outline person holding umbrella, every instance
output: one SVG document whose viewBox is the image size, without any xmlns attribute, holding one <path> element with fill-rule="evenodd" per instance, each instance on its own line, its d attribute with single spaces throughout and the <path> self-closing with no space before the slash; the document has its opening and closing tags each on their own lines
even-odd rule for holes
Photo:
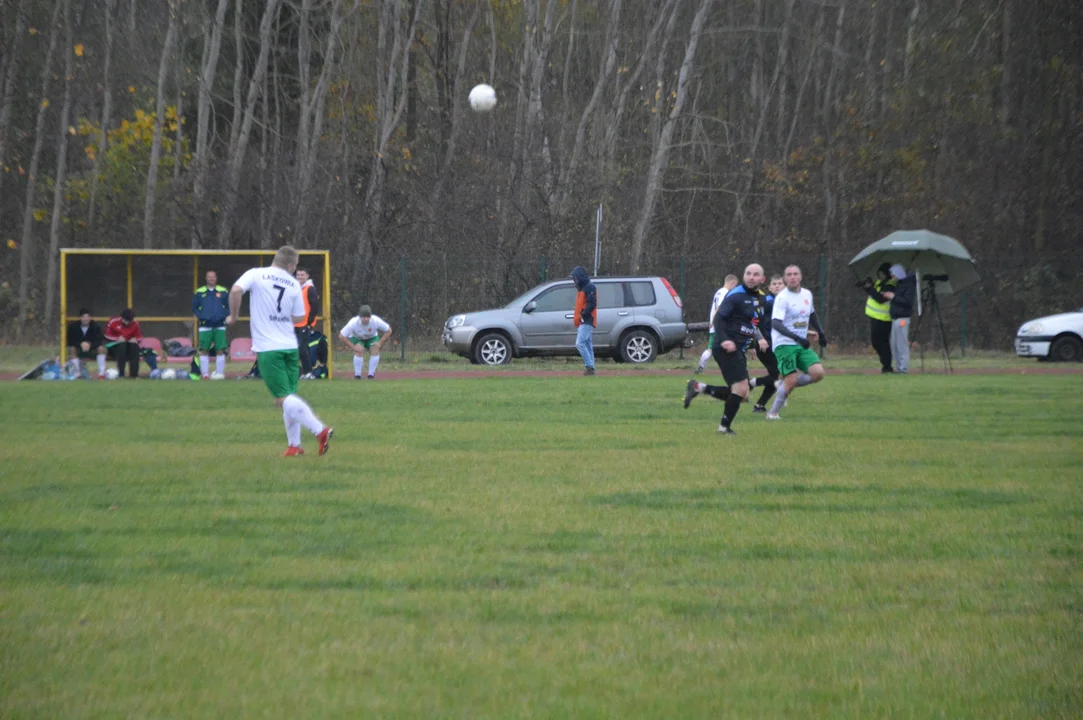
<svg viewBox="0 0 1083 720">
<path fill-rule="evenodd" d="M 895 291 L 882 294 L 890 301 L 889 311 L 891 319 L 891 353 L 895 359 L 896 372 L 904 374 L 908 371 L 910 351 L 909 334 L 910 323 L 917 291 L 916 277 L 914 273 L 907 273 L 902 264 L 895 264 L 890 267 L 891 276 L 896 282 Z"/>
</svg>

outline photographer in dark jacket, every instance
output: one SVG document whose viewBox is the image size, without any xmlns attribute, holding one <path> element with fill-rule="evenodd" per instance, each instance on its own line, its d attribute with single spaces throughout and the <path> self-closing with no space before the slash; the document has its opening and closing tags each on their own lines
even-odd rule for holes
<svg viewBox="0 0 1083 720">
<path fill-rule="evenodd" d="M 909 332 L 910 322 L 917 293 L 917 280 L 913 273 L 908 274 L 902 264 L 896 264 L 891 267 L 891 274 L 897 283 L 893 293 L 883 294 L 891 300 L 889 310 L 892 323 L 891 336 L 891 351 L 895 359 L 897 373 L 907 373 L 910 353 Z"/>
</svg>

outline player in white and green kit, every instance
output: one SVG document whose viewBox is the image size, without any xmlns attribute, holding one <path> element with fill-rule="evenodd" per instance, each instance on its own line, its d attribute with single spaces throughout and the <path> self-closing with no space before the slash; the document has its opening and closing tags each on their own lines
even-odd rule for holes
<svg viewBox="0 0 1083 720">
<path fill-rule="evenodd" d="M 695 374 L 700 374 L 704 369 L 707 363 L 712 358 L 712 349 L 714 345 L 714 322 L 716 313 L 724 300 L 729 291 L 736 287 L 738 283 L 738 279 L 735 275 L 731 274 L 726 276 L 723 287 L 718 289 L 713 298 L 710 310 L 708 323 L 709 329 L 709 334 L 705 349 L 701 355 Z"/>
<path fill-rule="evenodd" d="M 826 336 L 815 313 L 812 292 L 801 287 L 802 275 L 799 266 L 792 265 L 786 268 L 783 278 L 787 287 L 775 296 L 772 313 L 772 346 L 783 382 L 766 417 L 771 420 L 779 420 L 779 411 L 795 388 L 821 381 L 824 376 L 824 369 L 816 352 L 811 349 L 808 335 L 810 326 L 818 335 L 821 350 L 827 343 Z"/>
<path fill-rule="evenodd" d="M 288 444 L 284 457 L 301 455 L 301 426 L 309 429 L 318 439 L 320 456 L 328 450 L 333 430 L 318 419 L 306 402 L 296 395 L 299 375 L 298 343 L 293 325 L 305 319 L 305 308 L 299 285 L 293 276 L 298 262 L 298 253 L 292 246 L 283 246 L 277 252 L 271 266 L 251 269 L 242 275 L 232 287 L 229 297 L 230 314 L 226 321 L 227 326 L 236 323 L 244 293 L 250 293 L 250 328 L 252 339 L 252 349 L 256 352 L 259 371 L 266 386 L 283 412 Z"/>
<path fill-rule="evenodd" d="M 365 357 L 366 351 L 370 356 L 370 360 L 367 377 L 373 380 L 380 360 L 380 350 L 392 334 L 392 327 L 379 316 L 373 314 L 369 305 L 362 305 L 357 316 L 353 317 L 340 331 L 340 336 L 345 344 L 353 351 L 354 375 L 357 380 L 365 376 Z"/>
</svg>

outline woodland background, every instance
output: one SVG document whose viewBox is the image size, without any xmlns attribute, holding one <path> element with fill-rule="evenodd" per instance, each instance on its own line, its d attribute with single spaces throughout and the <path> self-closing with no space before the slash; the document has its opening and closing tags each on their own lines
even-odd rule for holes
<svg viewBox="0 0 1083 720">
<path fill-rule="evenodd" d="M 705 320 L 711 295 L 723 276 L 756 259 L 778 273 L 787 262 L 801 262 L 836 341 L 864 342 L 863 298 L 845 264 L 863 246 L 897 229 L 926 227 L 959 238 L 976 257 L 985 282 L 945 304 L 953 341 L 964 312 L 970 346 L 1006 349 L 1020 320 L 1083 305 L 1077 284 L 1083 199 L 1083 3 L 1075 0 L 18 0 L 0 0 L 0 336 L 50 340 L 56 333 L 58 247 L 264 248 L 286 243 L 332 250 L 335 314 L 344 319 L 363 301 L 406 323 L 415 339 L 433 341 L 447 315 L 507 301 L 532 284 L 593 262 L 596 207 L 602 205 L 603 273 L 663 274 L 683 290 L 689 322 Z M 465 95 L 478 81 L 494 84 L 501 102 L 491 114 L 470 112 Z"/>
</svg>

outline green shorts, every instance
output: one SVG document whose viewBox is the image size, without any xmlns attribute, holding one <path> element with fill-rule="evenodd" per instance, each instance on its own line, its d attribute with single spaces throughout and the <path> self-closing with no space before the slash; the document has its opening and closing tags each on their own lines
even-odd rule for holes
<svg viewBox="0 0 1083 720">
<path fill-rule="evenodd" d="M 816 352 L 811 349 L 805 349 L 798 345 L 787 344 L 774 347 L 774 353 L 778 364 L 779 374 L 783 377 L 798 371 L 807 372 L 810 367 L 821 362 Z"/>
<path fill-rule="evenodd" d="M 295 393 L 298 387 L 299 371 L 299 359 L 298 350 L 276 350 L 257 353 L 257 362 L 260 375 L 272 396 L 276 398 L 283 398 Z"/>
<path fill-rule="evenodd" d="M 706 346 L 706 350 L 711 350 L 714 346 L 714 338 L 715 334 L 713 330 L 710 330 Z"/>
<path fill-rule="evenodd" d="M 367 339 L 362 339 L 354 337 L 350 337 L 350 342 L 354 344 L 360 344 L 367 350 L 369 349 L 380 340 L 381 336 L 379 334 Z"/>
<path fill-rule="evenodd" d="M 227 350 L 227 344 L 226 331 L 224 327 L 200 327 L 198 330 L 198 347 L 200 350 L 207 351 L 214 349 L 219 352 L 223 352 Z"/>
</svg>

